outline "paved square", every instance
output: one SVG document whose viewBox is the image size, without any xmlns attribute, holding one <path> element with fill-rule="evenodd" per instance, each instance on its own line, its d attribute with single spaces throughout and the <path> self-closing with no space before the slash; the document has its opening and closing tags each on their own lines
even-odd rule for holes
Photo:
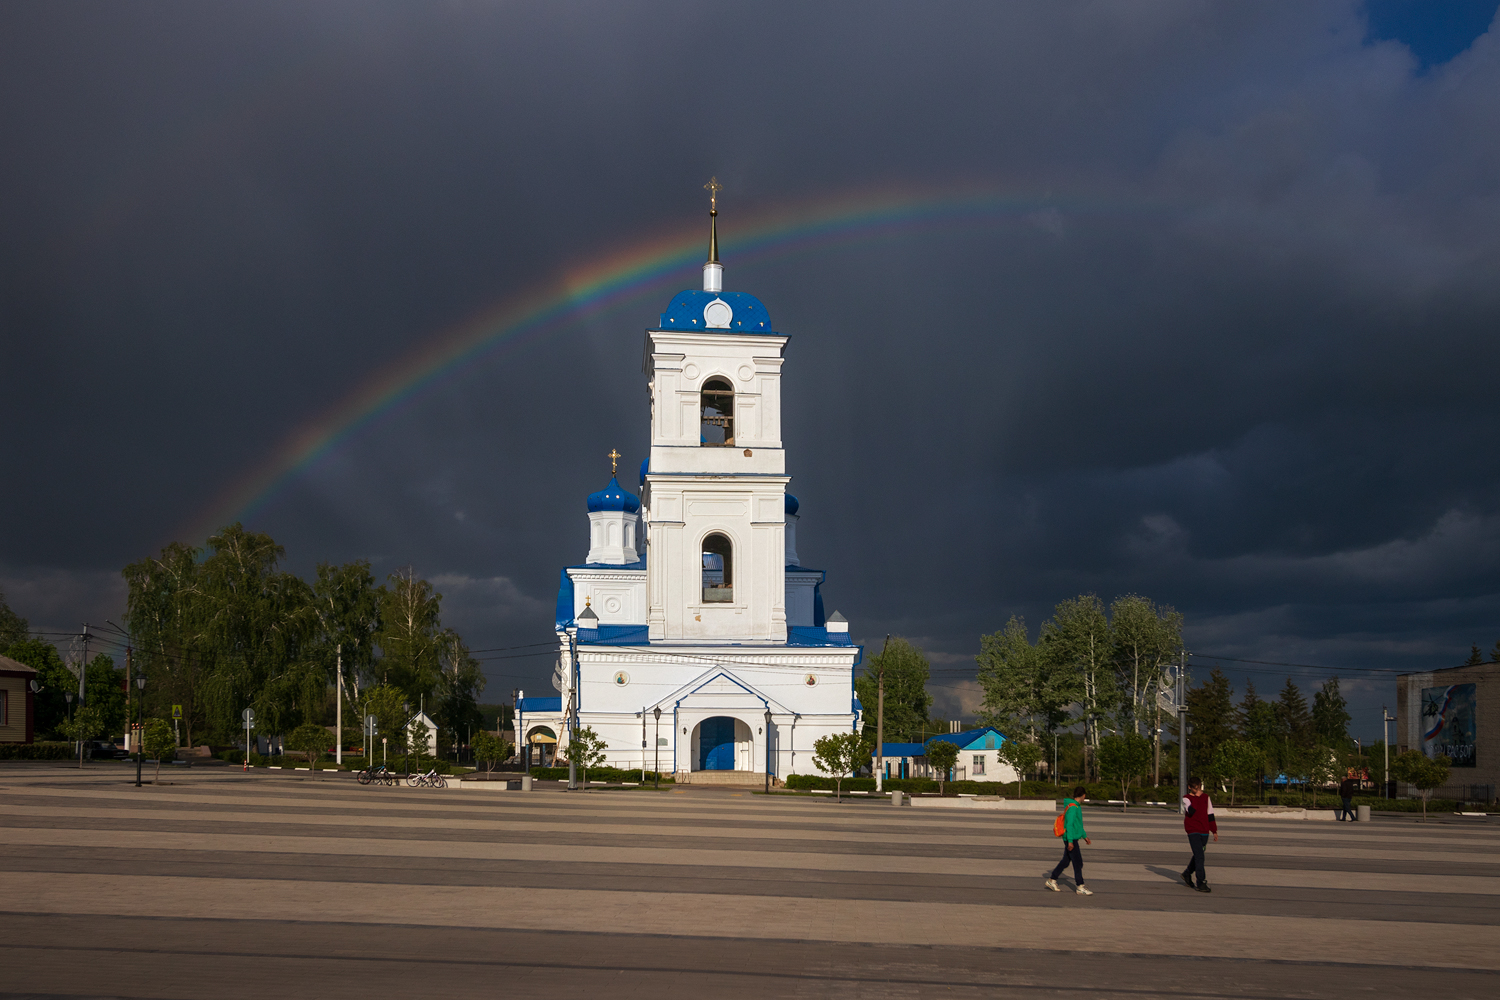
<svg viewBox="0 0 1500 1000">
<path fill-rule="evenodd" d="M 1 996 L 248 998 L 464 995 L 729 996 L 1199 996 L 1500 995 L 1500 834 L 1486 820 L 1379 818 L 1369 825 L 1226 819 L 1209 857 L 1213 894 L 1193 893 L 1176 880 L 1188 854 L 1179 819 L 1165 813 L 1089 809 L 1085 875 L 1095 896 L 1046 892 L 1041 879 L 1060 853 L 1048 813 L 977 813 L 700 789 L 562 791 L 550 785 L 529 794 L 358 786 L 347 777 L 174 769 L 163 786 L 134 789 L 121 766 L 99 762 L 84 770 L 34 764 L 0 766 L 5 865 L 0 866 Z"/>
</svg>

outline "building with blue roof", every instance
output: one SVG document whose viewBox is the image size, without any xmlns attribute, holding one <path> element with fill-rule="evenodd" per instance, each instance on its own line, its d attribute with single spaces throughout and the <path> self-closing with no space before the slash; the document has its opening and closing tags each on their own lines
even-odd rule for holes
<svg viewBox="0 0 1500 1000">
<path fill-rule="evenodd" d="M 575 722 L 604 737 L 609 765 L 676 772 L 679 782 L 754 783 L 795 773 L 814 774 L 812 743 L 824 735 L 858 729 L 861 711 L 853 692 L 853 673 L 862 655 L 842 614 L 824 614 L 824 571 L 802 567 L 795 543 L 801 502 L 791 494 L 782 437 L 781 377 L 788 337 L 776 332 L 764 303 L 749 293 L 725 291 L 717 249 L 715 183 L 708 262 L 703 266 L 703 288 L 680 291 L 645 336 L 644 369 L 650 401 L 650 450 L 640 469 L 638 494 L 620 485 L 616 452 L 608 484 L 586 498 L 590 542 L 584 561 L 561 570 L 554 620 L 560 653 L 553 681 L 557 704 L 524 698 L 517 728 L 530 749 L 555 738 L 564 754 Z"/>
</svg>

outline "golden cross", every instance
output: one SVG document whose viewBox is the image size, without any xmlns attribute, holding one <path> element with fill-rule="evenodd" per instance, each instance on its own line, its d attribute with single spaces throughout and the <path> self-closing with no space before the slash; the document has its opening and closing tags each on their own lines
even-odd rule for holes
<svg viewBox="0 0 1500 1000">
<path fill-rule="evenodd" d="M 723 190 L 723 186 L 718 182 L 716 176 L 711 178 L 710 182 L 703 187 L 711 193 L 711 212 L 716 214 L 716 196 L 719 191 Z"/>
<path fill-rule="evenodd" d="M 611 452 L 606 456 L 611 459 L 612 467 L 612 476 L 617 475 L 617 460 L 622 455 L 612 448 Z"/>
</svg>

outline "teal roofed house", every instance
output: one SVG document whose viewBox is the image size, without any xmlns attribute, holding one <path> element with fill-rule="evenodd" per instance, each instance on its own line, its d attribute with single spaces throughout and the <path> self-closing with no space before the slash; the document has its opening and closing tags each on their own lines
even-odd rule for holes
<svg viewBox="0 0 1500 1000">
<path fill-rule="evenodd" d="M 942 741 L 956 743 L 961 751 L 950 780 L 962 781 L 1013 782 L 1018 779 L 1015 770 L 1000 759 L 998 752 L 1006 737 L 998 730 L 990 726 L 953 734 L 943 734 L 929 739 L 927 743 Z"/>
</svg>

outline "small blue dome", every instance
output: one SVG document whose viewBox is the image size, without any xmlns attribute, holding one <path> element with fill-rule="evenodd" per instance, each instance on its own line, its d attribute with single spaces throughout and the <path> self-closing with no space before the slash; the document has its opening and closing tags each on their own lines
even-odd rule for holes
<svg viewBox="0 0 1500 1000">
<path fill-rule="evenodd" d="M 644 488 L 649 468 L 649 456 L 648 458 L 643 459 L 640 466 L 640 485 L 642 489 Z"/>
<path fill-rule="evenodd" d="M 699 290 L 685 290 L 677 294 L 661 317 L 661 330 L 708 330 L 705 308 L 716 299 L 722 300 L 733 312 L 728 326 L 720 329 L 741 333 L 774 333 L 767 310 L 759 300 L 748 293 L 734 292 L 711 293 Z"/>
<path fill-rule="evenodd" d="M 635 513 L 639 511 L 641 505 L 638 497 L 622 488 L 614 477 L 610 482 L 603 490 L 590 494 L 588 498 L 588 509 L 589 513 L 605 511 L 620 511 Z"/>
<path fill-rule="evenodd" d="M 785 496 L 785 513 L 788 515 L 796 515 L 800 505 L 798 499 L 793 495 L 788 492 Z"/>
</svg>

